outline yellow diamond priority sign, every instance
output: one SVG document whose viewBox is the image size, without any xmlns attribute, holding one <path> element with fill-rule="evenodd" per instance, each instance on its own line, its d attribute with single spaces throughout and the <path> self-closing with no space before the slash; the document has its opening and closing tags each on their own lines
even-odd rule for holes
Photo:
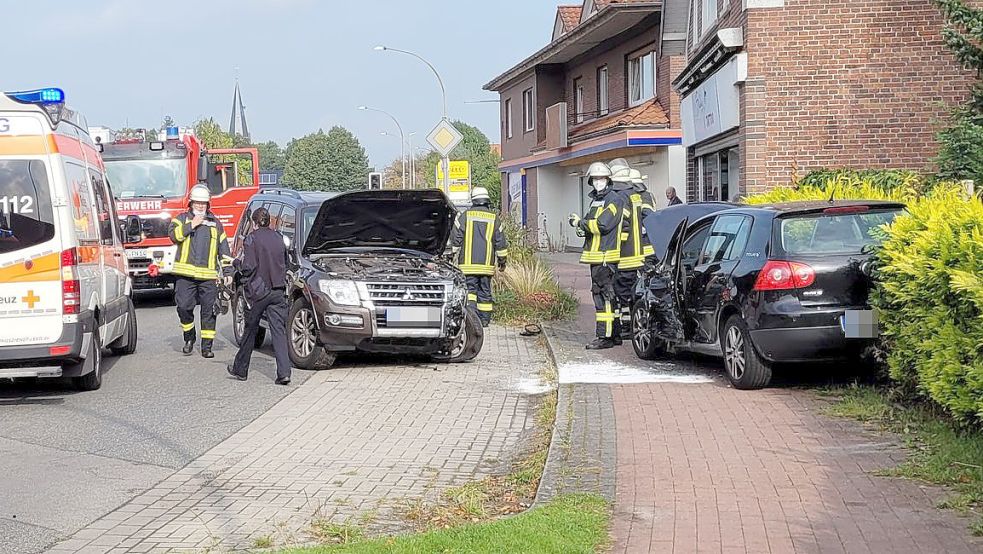
<svg viewBox="0 0 983 554">
<path fill-rule="evenodd" d="M 429 143 L 441 156 L 445 157 L 463 140 L 463 136 L 448 120 L 444 119 L 431 131 L 427 138 Z"/>
</svg>

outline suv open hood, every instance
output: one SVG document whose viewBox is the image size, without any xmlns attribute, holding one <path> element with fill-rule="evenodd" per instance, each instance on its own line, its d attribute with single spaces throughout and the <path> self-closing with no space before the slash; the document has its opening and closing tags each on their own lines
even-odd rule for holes
<svg viewBox="0 0 983 554">
<path fill-rule="evenodd" d="M 416 190 L 381 190 L 361 191 L 343 194 L 323 202 L 313 223 L 303 251 L 304 255 L 326 253 L 333 249 L 354 247 L 371 248 L 375 247 L 408 249 L 437 255 L 443 252 L 452 229 L 456 211 L 442 191 L 435 189 Z"/>
</svg>

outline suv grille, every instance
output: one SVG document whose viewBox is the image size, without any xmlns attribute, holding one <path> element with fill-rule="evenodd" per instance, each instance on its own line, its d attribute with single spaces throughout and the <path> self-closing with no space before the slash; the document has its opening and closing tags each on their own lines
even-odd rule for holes
<svg viewBox="0 0 983 554">
<path fill-rule="evenodd" d="M 443 306 L 445 299 L 445 286 L 441 284 L 414 284 L 392 283 L 368 283 L 366 287 L 371 300 L 378 305 L 393 306 Z"/>
</svg>

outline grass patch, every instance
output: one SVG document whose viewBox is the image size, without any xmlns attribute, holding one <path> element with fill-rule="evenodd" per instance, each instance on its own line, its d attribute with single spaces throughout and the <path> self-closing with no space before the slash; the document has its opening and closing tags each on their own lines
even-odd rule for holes
<svg viewBox="0 0 983 554">
<path fill-rule="evenodd" d="M 268 549 L 272 547 L 274 543 L 271 536 L 264 536 L 256 538 L 253 542 L 253 547 L 259 549 Z"/>
<path fill-rule="evenodd" d="M 827 390 L 824 394 L 835 398 L 835 402 L 826 409 L 829 414 L 865 422 L 900 435 L 909 451 L 906 461 L 896 468 L 886 470 L 881 474 L 923 481 L 948 487 L 953 495 L 939 504 L 939 508 L 952 509 L 975 514 L 977 518 L 970 528 L 975 536 L 983 536 L 983 450 L 983 431 L 976 428 L 961 428 L 945 418 L 941 412 L 927 405 L 903 405 L 892 402 L 887 391 L 878 388 L 853 386 L 847 388 Z"/>
<path fill-rule="evenodd" d="M 510 518 L 487 523 L 469 524 L 415 535 L 369 540 L 352 544 L 289 550 L 289 554 L 346 553 L 411 553 L 430 552 L 453 553 L 553 552 L 587 553 L 603 551 L 607 545 L 610 514 L 608 505 L 601 496 L 578 494 L 560 497 L 545 505 Z"/>
<path fill-rule="evenodd" d="M 497 321 L 511 325 L 517 325 L 545 321 L 553 321 L 568 320 L 576 314 L 578 303 L 577 299 L 570 293 L 557 285 L 549 287 L 542 293 L 538 293 L 524 298 L 509 289 L 500 289 L 495 294 L 495 306 L 494 317 Z"/>
</svg>

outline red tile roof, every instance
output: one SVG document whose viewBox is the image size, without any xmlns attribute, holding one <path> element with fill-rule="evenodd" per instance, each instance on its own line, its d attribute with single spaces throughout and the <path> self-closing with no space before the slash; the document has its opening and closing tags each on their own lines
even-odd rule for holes
<svg viewBox="0 0 983 554">
<path fill-rule="evenodd" d="M 606 131 L 630 127 L 643 127 L 664 126 L 668 125 L 669 121 L 665 111 L 657 100 L 653 100 L 632 108 L 587 122 L 572 128 L 569 132 L 569 139 L 575 139 Z"/>
<path fill-rule="evenodd" d="M 579 25 L 582 11 L 582 5 L 562 5 L 558 7 L 558 13 L 563 25 L 564 32 L 568 32 Z"/>
</svg>

